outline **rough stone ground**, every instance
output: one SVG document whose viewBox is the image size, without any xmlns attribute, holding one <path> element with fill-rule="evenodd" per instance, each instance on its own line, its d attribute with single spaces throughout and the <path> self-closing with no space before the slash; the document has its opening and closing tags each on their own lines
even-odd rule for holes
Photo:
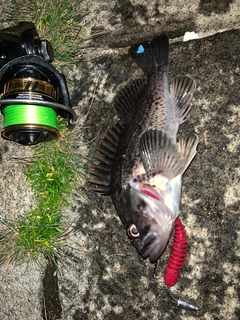
<svg viewBox="0 0 240 320">
<path fill-rule="evenodd" d="M 109 33 L 93 41 L 92 46 L 86 50 L 88 60 L 83 71 L 75 74 L 75 88 L 72 94 L 72 103 L 79 115 L 79 125 L 88 114 L 83 130 L 83 138 L 88 145 L 78 144 L 79 152 L 89 151 L 91 156 L 107 130 L 117 119 L 112 101 L 118 90 L 132 79 L 143 74 L 127 54 L 127 46 L 149 38 L 165 31 L 171 39 L 181 37 L 187 30 L 213 36 L 198 40 L 174 43 L 170 48 L 170 81 L 174 76 L 188 74 L 196 80 L 197 87 L 189 120 L 180 128 L 180 134 L 197 133 L 200 139 L 197 156 L 184 176 L 180 216 L 186 227 L 188 238 L 188 259 L 177 284 L 171 291 L 202 305 L 201 311 L 193 312 L 179 309 L 164 287 L 163 277 L 170 246 L 159 260 L 158 278 L 153 279 L 153 265 L 141 258 L 131 244 L 109 198 L 94 193 L 91 187 L 87 182 L 80 191 L 87 195 L 91 205 L 76 194 L 73 208 L 67 211 L 71 219 L 78 217 L 74 236 L 67 242 L 80 250 L 66 250 L 60 266 L 59 285 L 64 320 L 98 319 L 117 320 L 177 319 L 234 320 L 240 318 L 239 301 L 240 297 L 239 204 L 239 108 L 240 86 L 239 45 L 240 31 L 239 1 L 194 1 L 186 6 L 184 1 L 98 1 L 91 0 L 85 3 L 90 12 L 88 31 L 93 32 L 103 29 Z M 44 272 L 31 263 L 0 270 L 0 320 L 13 319 L 36 320 L 41 319 L 42 301 L 42 281 Z M 6 217 L 15 218 L 31 208 L 33 198 L 23 174 L 24 163 L 13 158 L 29 155 L 29 149 L 0 139 L 1 154 L 0 179 L 1 201 L 1 219 Z M 213 34 L 219 30 L 229 30 L 223 33 Z"/>
</svg>

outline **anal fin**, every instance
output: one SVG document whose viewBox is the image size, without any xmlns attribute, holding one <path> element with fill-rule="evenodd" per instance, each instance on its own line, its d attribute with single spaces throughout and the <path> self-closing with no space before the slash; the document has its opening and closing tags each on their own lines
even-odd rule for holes
<svg viewBox="0 0 240 320">
<path fill-rule="evenodd" d="M 170 87 L 170 91 L 172 98 L 174 106 L 175 112 L 175 120 L 180 124 L 184 122 L 185 120 L 186 115 L 188 114 L 191 109 L 190 101 L 191 103 L 191 101 L 196 88 L 195 81 L 191 78 L 187 76 L 182 76 L 184 77 L 176 77 L 173 81 Z"/>
</svg>

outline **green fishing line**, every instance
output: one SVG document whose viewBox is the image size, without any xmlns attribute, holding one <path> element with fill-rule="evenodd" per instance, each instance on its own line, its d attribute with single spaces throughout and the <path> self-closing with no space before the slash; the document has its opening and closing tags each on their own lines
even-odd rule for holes
<svg viewBox="0 0 240 320">
<path fill-rule="evenodd" d="M 35 124 L 53 127 L 53 128 L 58 129 L 57 124 L 57 114 L 55 110 L 51 108 L 35 105 L 19 105 L 15 104 L 17 105 L 10 105 L 4 108 L 3 112 L 4 116 L 4 123 L 3 128 L 14 125 L 27 124 Z"/>
</svg>

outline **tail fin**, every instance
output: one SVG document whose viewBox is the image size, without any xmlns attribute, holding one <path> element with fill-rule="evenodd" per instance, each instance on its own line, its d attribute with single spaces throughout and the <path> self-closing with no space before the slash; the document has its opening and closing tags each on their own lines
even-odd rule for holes
<svg viewBox="0 0 240 320">
<path fill-rule="evenodd" d="M 137 45 L 132 46 L 129 50 L 129 53 L 135 62 L 142 68 L 145 73 L 149 73 L 154 67 L 164 65 L 168 65 L 168 61 L 169 43 L 168 37 L 165 35 L 161 35 L 157 37 L 156 37 L 151 41 L 147 41 Z"/>
</svg>

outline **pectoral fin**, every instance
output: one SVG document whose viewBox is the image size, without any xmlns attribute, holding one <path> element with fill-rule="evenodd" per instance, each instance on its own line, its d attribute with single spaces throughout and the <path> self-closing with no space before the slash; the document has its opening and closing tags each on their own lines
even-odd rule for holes
<svg viewBox="0 0 240 320">
<path fill-rule="evenodd" d="M 151 128 L 146 131 L 141 135 L 140 140 L 140 154 L 143 164 L 145 170 L 149 179 L 157 174 L 160 174 L 166 177 L 170 180 L 183 173 L 186 169 L 196 153 L 196 148 L 198 140 L 197 135 L 187 139 L 181 138 L 179 144 L 174 143 L 172 139 L 168 137 L 166 133 L 156 128 Z"/>
</svg>

